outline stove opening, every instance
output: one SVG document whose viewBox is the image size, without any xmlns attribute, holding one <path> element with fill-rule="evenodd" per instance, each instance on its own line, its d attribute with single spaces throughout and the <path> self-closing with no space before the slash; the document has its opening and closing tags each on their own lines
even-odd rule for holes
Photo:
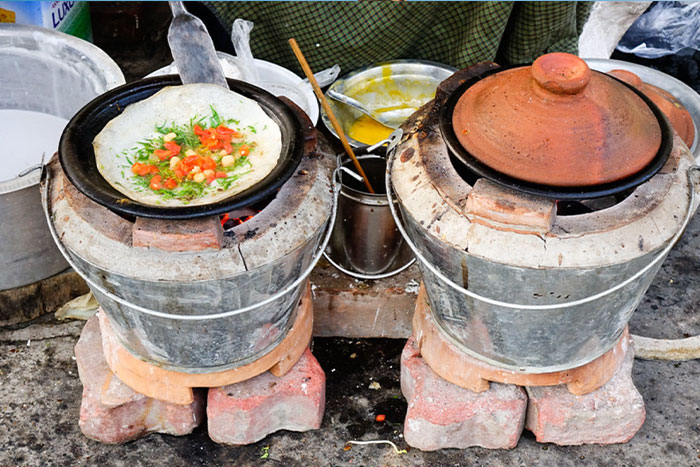
<svg viewBox="0 0 700 467">
<path fill-rule="evenodd" d="M 276 193 L 268 197 L 247 207 L 240 208 L 230 212 L 223 214 L 220 218 L 224 231 L 228 231 L 249 220 L 262 211 L 271 202 L 275 199 Z"/>
<path fill-rule="evenodd" d="M 601 198 L 580 200 L 575 200 L 557 201 L 557 216 L 570 216 L 591 213 L 609 208 L 625 200 L 635 190 L 633 188 L 614 195 Z M 454 168 L 460 177 L 472 187 L 477 181 L 481 177 L 472 171 L 454 156 L 450 154 L 450 160 Z"/>
<path fill-rule="evenodd" d="M 629 197 L 634 190 L 634 188 L 606 197 L 592 199 L 568 201 L 557 201 L 557 216 L 570 216 L 590 213 L 603 210 L 614 206 Z"/>
</svg>

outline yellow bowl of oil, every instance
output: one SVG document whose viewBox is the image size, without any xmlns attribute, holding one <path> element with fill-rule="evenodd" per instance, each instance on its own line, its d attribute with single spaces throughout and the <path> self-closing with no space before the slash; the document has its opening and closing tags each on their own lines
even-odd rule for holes
<svg viewBox="0 0 700 467">
<path fill-rule="evenodd" d="M 373 65 L 356 70 L 335 81 L 329 88 L 358 100 L 370 111 L 388 118 L 393 126 L 397 127 L 421 106 L 434 98 L 438 84 L 455 72 L 456 68 L 433 62 L 413 60 L 399 60 Z M 329 104 L 337 118 L 351 145 L 355 147 L 374 144 L 388 137 L 394 130 L 368 117 L 351 107 L 328 98 Z M 328 129 L 337 136 L 325 112 L 322 109 L 322 120 Z"/>
</svg>

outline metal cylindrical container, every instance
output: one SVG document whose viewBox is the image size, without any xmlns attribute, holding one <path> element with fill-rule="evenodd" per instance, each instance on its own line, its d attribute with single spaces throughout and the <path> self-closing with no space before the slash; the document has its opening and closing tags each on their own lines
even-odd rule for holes
<svg viewBox="0 0 700 467">
<path fill-rule="evenodd" d="M 448 286 L 421 263 L 421 269 L 432 312 L 437 324 L 465 353 L 495 366 L 525 373 L 547 373 L 580 367 L 607 352 L 619 339 L 633 312 L 639 304 L 661 265 L 661 260 L 655 266 L 627 286 L 605 296 L 581 305 L 555 309 L 514 309 L 483 302 L 463 295 Z M 500 301 L 517 304 L 542 305 L 572 302 L 601 292 L 636 273 L 657 256 L 663 247 L 631 261 L 616 265 L 596 268 L 533 268 L 516 267 L 475 256 L 436 241 L 432 238 L 404 212 L 409 234 L 422 254 L 446 276 L 474 293 Z"/>
<path fill-rule="evenodd" d="M 0 81 L 0 110 L 13 109 L 39 112 L 68 119 L 88 101 L 110 89 L 124 83 L 124 77 L 115 62 L 101 50 L 88 42 L 65 34 L 37 27 L 2 23 L 0 30 Z M 41 210 L 38 170 L 22 174 L 12 174 L 9 179 L 0 176 L 0 290 L 11 289 L 32 283 L 58 273 L 68 266 L 52 241 L 44 219 L 37 214 Z M 37 154 L 33 165 L 41 162 L 41 154 Z M 6 153 L 5 157 L 18 157 Z M 45 154 L 46 160 L 53 154 Z"/>
<path fill-rule="evenodd" d="M 387 181 L 398 203 L 408 243 L 413 247 L 420 266 L 432 314 L 443 335 L 466 354 L 499 368 L 525 373 L 547 373 L 577 368 L 596 359 L 614 346 L 671 248 L 680 235 L 695 209 L 689 177 L 694 161 L 690 152 L 678 136 L 664 171 L 606 207 L 582 214 L 558 214 L 554 201 L 520 195 L 493 185 L 482 185 L 459 176 L 438 133 L 430 134 L 432 109 L 427 108 L 411 118 L 420 123 L 420 132 L 408 126 L 401 142 L 391 153 Z M 507 224 L 511 213 L 529 212 L 530 219 L 549 219 L 535 228 L 521 217 L 519 223 Z M 476 193 L 488 198 L 490 212 L 479 211 Z"/>
<path fill-rule="evenodd" d="M 325 229 L 319 229 L 313 236 L 293 251 L 274 261 L 238 274 L 213 280 L 195 281 L 146 281 L 112 273 L 104 267 L 89 263 L 73 252 L 69 252 L 78 269 L 104 289 L 117 292 L 119 296 L 127 301 L 149 309 L 162 310 L 174 315 L 199 315 L 203 319 L 183 320 L 147 315 L 133 306 L 120 303 L 91 286 L 92 290 L 105 313 L 109 316 L 114 330 L 120 341 L 130 352 L 164 368 L 187 373 L 203 373 L 220 371 L 244 365 L 260 358 L 274 348 L 283 340 L 294 321 L 304 282 L 298 285 L 276 300 L 253 310 L 220 318 L 207 319 L 207 315 L 212 315 L 253 305 L 288 287 L 310 265 Z"/>
<path fill-rule="evenodd" d="M 331 236 L 326 227 L 332 219 L 334 201 L 329 185 L 330 171 L 319 158 L 301 161 L 302 175 L 293 178 L 282 186 L 274 199 L 251 219 L 225 232 L 221 249 L 176 252 L 133 246 L 131 234 L 134 223 L 92 203 L 87 213 L 83 208 L 85 200 L 74 202 L 74 197 L 84 198 L 70 184 L 56 162 L 47 167 L 47 180 L 43 188 L 44 211 L 57 244 L 76 271 L 83 276 L 106 314 L 120 343 L 135 356 L 154 365 L 183 373 L 210 373 L 238 367 L 259 359 L 277 346 L 287 335 L 295 320 L 299 301 L 308 275 Z M 100 212 L 99 222 L 93 222 L 95 211 Z M 72 196 L 64 193 L 73 189 Z"/>
<path fill-rule="evenodd" d="M 390 269 L 398 269 L 412 260 L 412 255 L 399 232 L 389 209 L 382 179 L 386 169 L 386 159 L 378 155 L 366 155 L 357 157 L 377 193 L 368 193 L 362 182 L 357 180 L 345 171 L 355 171 L 353 164 L 350 160 L 341 161 L 338 177 L 341 185 L 335 222 L 328 253 L 331 259 L 345 269 L 365 275 L 381 274 Z"/>
</svg>

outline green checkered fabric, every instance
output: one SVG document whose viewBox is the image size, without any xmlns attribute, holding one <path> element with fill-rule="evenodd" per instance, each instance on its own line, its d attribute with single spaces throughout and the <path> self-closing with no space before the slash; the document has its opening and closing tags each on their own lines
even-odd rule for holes
<svg viewBox="0 0 700 467">
<path fill-rule="evenodd" d="M 533 61 L 537 56 L 550 51 L 577 53 L 577 40 L 590 8 L 590 2 L 415 2 L 407 1 L 305 2 L 205 2 L 228 31 L 236 17 L 253 21 L 255 26 L 251 34 L 253 56 L 276 63 L 301 74 L 301 70 L 287 42 L 292 36 L 297 40 L 312 69 L 318 71 L 338 63 L 344 73 L 375 62 L 404 58 L 431 60 L 462 68 L 481 61 L 490 60 L 505 64 L 518 64 Z"/>
</svg>

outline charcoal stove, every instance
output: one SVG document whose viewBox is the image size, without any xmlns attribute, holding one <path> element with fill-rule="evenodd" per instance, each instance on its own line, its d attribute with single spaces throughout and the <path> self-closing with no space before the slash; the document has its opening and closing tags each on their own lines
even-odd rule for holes
<svg viewBox="0 0 700 467">
<path fill-rule="evenodd" d="M 47 166 L 44 187 L 45 211 L 56 240 L 73 267 L 85 278 L 107 317 L 120 344 L 134 357 L 162 369 L 190 374 L 213 373 L 237 368 L 258 360 L 283 341 L 294 321 L 306 278 L 327 242 L 326 228 L 333 205 L 329 165 L 316 152 L 315 130 L 307 127 L 305 153 L 297 170 L 272 198 L 255 205 L 255 216 L 224 231 L 219 216 L 182 221 L 133 218 L 122 216 L 88 199 L 71 184 L 55 160 Z"/>
<path fill-rule="evenodd" d="M 475 82 L 500 73 L 496 64 L 482 63 L 461 71 L 441 83 L 435 99 L 420 109 L 393 135 L 386 176 L 387 192 L 397 202 L 389 204 L 399 229 L 418 260 L 423 279 L 413 320 L 413 333 L 402 353 L 401 387 L 409 403 L 403 434 L 408 445 L 424 450 L 472 447 L 515 448 L 524 427 L 533 432 L 537 441 L 564 445 L 621 443 L 633 438 L 645 420 L 644 402 L 631 377 L 634 354 L 626 325 L 671 248 L 682 234 L 697 206 L 695 199 L 697 167 L 690 151 L 653 104 L 649 105 L 663 134 L 635 170 L 613 174 L 604 167 L 616 169 L 638 157 L 625 143 L 616 163 L 611 145 L 588 142 L 609 131 L 607 114 L 593 111 L 595 124 L 586 126 L 578 112 L 539 116 L 527 112 L 519 121 L 490 119 L 493 107 L 489 101 L 473 114 L 482 126 L 471 122 L 457 128 L 454 105 Z M 524 95 L 524 105 L 539 101 L 567 105 L 567 100 L 584 101 L 576 75 L 554 65 L 556 76 L 541 80 L 534 71 L 523 86 L 536 96 Z M 464 141 L 484 133 L 483 146 L 504 146 L 506 155 L 490 153 L 480 160 Z M 517 105 L 508 93 L 512 86 L 480 87 L 494 94 L 512 118 Z M 566 186 L 566 171 L 551 163 L 550 148 L 568 148 L 555 156 L 565 167 L 576 167 L 576 186 Z M 557 141 L 548 134 L 548 118 L 553 127 L 567 121 L 573 134 Z M 507 139 L 524 128 L 532 150 L 523 150 L 518 141 Z M 547 94 L 550 78 L 555 87 L 573 84 L 577 91 Z M 578 57 L 567 56 L 587 81 L 590 71 Z M 605 154 L 588 166 L 580 160 L 590 153 Z M 527 170 L 528 180 L 517 179 L 516 162 Z M 489 159 L 501 165 L 505 174 L 482 162 Z M 664 127 L 668 128 L 667 149 L 662 158 Z M 634 117 L 617 106 L 611 114 Z M 557 184 L 532 183 L 558 177 Z M 593 177 L 604 182 L 585 185 Z M 478 108 L 483 94 L 472 101 Z M 585 146 L 583 154 L 570 157 Z"/>
<path fill-rule="evenodd" d="M 618 343 L 627 323 L 673 244 L 679 237 L 695 208 L 689 170 L 695 161 L 683 141 L 674 134 L 671 153 L 661 168 L 644 182 L 611 196 L 579 201 L 569 192 L 566 201 L 525 193 L 481 177 L 466 169 L 449 149 L 440 127 L 440 115 L 451 94 L 472 77 L 493 70 L 496 64 L 482 64 L 457 73 L 440 85 L 436 99 L 423 107 L 402 126 L 403 135 L 393 150 L 386 182 L 393 187 L 405 224 L 405 235 L 419 261 L 432 314 L 443 336 L 467 355 L 496 368 L 527 374 L 540 374 L 578 368 L 602 356 Z"/>
</svg>

